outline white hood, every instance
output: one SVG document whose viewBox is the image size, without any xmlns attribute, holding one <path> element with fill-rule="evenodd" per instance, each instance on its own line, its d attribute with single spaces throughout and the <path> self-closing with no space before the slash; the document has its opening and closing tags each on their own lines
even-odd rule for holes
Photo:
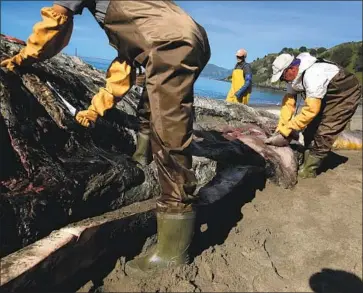
<svg viewBox="0 0 363 293">
<path fill-rule="evenodd" d="M 301 62 L 299 67 L 299 71 L 296 77 L 292 82 L 291 84 L 293 89 L 296 91 L 303 91 L 304 89 L 303 84 L 302 86 L 302 81 L 301 77 L 304 71 L 311 67 L 317 60 L 318 59 L 312 56 L 307 52 L 305 52 L 300 54 L 295 58 L 297 58 L 301 60 Z"/>
</svg>

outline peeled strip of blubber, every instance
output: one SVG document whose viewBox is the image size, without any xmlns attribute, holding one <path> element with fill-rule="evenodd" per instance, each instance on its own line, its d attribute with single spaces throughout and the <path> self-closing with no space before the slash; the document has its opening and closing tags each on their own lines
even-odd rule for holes
<svg viewBox="0 0 363 293">
<path fill-rule="evenodd" d="M 333 145 L 333 149 L 342 150 L 362 150 L 362 138 L 360 137 L 356 137 L 352 134 L 346 133 L 341 133 L 336 140 Z"/>
</svg>

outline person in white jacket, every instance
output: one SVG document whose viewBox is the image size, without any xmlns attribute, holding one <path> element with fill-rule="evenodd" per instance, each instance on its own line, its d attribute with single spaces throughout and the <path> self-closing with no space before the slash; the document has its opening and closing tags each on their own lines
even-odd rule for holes
<svg viewBox="0 0 363 293">
<path fill-rule="evenodd" d="M 296 132 L 303 131 L 305 149 L 303 165 L 299 168 L 299 178 L 311 178 L 316 177 L 316 171 L 330 150 L 339 133 L 343 131 L 358 107 L 361 96 L 361 86 L 355 75 L 349 72 L 334 62 L 312 56 L 308 53 L 302 53 L 296 57 L 289 54 L 280 54 L 272 64 L 273 74 L 271 82 L 283 81 L 287 82 L 287 92 L 283 98 L 279 121 L 275 134 L 266 140 L 267 145 L 284 146 L 288 144 Z M 296 109 L 296 99 L 298 93 L 303 93 L 305 104 L 298 115 L 294 116 Z"/>
</svg>

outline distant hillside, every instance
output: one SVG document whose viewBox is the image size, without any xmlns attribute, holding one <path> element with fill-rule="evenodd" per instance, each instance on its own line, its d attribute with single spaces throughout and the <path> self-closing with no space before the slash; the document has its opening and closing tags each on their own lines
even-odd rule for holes
<svg viewBox="0 0 363 293">
<path fill-rule="evenodd" d="M 233 71 L 213 64 L 207 64 L 204 69 L 201 73 L 200 76 L 203 77 L 220 80 L 221 79 L 225 79 L 225 77 L 231 75 Z"/>
<path fill-rule="evenodd" d="M 329 49 L 321 47 L 319 48 L 311 48 L 309 49 L 303 46 L 298 49 L 288 48 L 284 48 L 278 53 L 272 53 L 267 55 L 262 58 L 258 58 L 251 63 L 253 74 L 253 84 L 256 86 L 280 89 L 284 89 L 287 86 L 283 83 L 278 83 L 271 85 L 270 80 L 272 73 L 272 64 L 275 58 L 280 54 L 284 52 L 292 54 L 296 56 L 302 52 L 309 52 L 311 55 L 324 58 L 335 62 L 346 68 L 351 72 L 356 74 L 356 75 L 362 84 L 362 71 L 363 67 L 362 48 L 362 42 L 351 42 L 347 43 L 343 43 Z M 224 79 L 230 81 L 231 75 Z"/>
</svg>

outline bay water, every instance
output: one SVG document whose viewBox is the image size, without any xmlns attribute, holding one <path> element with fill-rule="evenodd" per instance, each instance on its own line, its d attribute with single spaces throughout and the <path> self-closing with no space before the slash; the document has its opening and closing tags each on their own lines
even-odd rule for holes
<svg viewBox="0 0 363 293">
<path fill-rule="evenodd" d="M 194 89 L 195 95 L 211 98 L 225 100 L 229 90 L 230 90 L 231 84 L 230 82 L 215 80 L 202 77 L 199 77 L 195 84 Z M 280 105 L 284 92 L 254 87 L 253 86 L 251 96 L 249 102 L 250 105 Z"/>
<path fill-rule="evenodd" d="M 225 100 L 228 92 L 230 88 L 231 84 L 230 82 L 221 81 L 207 78 L 203 77 L 199 77 L 194 86 L 194 91 L 195 95 L 210 98 L 216 99 Z M 253 87 L 249 103 L 249 105 L 280 105 L 282 98 L 284 94 L 283 92 Z M 84 61 L 92 65 L 98 69 L 106 71 L 109 65 L 104 62 L 98 62 L 94 60 L 84 59 Z"/>
</svg>

